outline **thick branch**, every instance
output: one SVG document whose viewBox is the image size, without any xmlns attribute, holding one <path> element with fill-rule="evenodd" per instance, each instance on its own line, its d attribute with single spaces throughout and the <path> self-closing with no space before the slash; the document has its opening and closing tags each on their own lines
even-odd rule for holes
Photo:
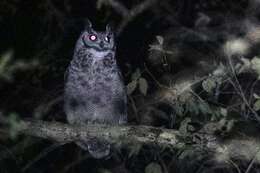
<svg viewBox="0 0 260 173">
<path fill-rule="evenodd" d="M 218 123 L 209 124 L 204 127 L 201 132 L 193 135 L 195 139 L 191 140 L 183 134 L 179 133 L 179 131 L 147 126 L 107 126 L 99 124 L 95 124 L 82 127 L 55 122 L 49 122 L 38 120 L 34 120 L 32 121 L 20 121 L 15 129 L 16 129 L 18 133 L 53 140 L 58 142 L 65 143 L 76 141 L 82 139 L 92 138 L 94 136 L 97 138 L 105 140 L 113 144 L 120 144 L 126 147 L 135 144 L 135 145 L 142 144 L 156 145 L 162 147 L 181 148 L 191 144 L 190 142 L 194 142 L 194 146 L 200 146 L 204 150 L 212 151 L 217 154 L 214 156 L 217 160 L 225 162 L 225 159 L 233 158 L 249 160 L 257 153 L 259 152 L 259 140 L 255 140 L 255 138 L 233 137 L 229 140 L 221 142 L 215 139 L 216 137 L 210 132 L 219 127 Z M 8 124 L 8 122 L 1 121 L 1 124 Z M 224 158 L 224 160 L 219 160 L 219 158 Z M 259 159 L 258 163 L 260 162 L 260 158 L 256 157 Z M 202 131 L 208 132 L 206 134 Z"/>
<path fill-rule="evenodd" d="M 49 139 L 59 142 L 66 143 L 79 140 L 84 139 L 95 137 L 101 139 L 106 140 L 113 144 L 121 143 L 123 145 L 127 145 L 132 143 L 137 144 L 155 144 L 162 147 L 168 146 L 176 148 L 181 145 L 184 145 L 184 141 L 182 139 L 178 131 L 166 129 L 152 127 L 146 126 L 109 126 L 98 124 L 93 124 L 85 126 L 73 126 L 61 123 L 55 122 L 49 122 L 38 120 L 32 121 L 23 121 L 22 120 L 18 128 L 18 133 L 34 136 L 42 138 Z"/>
</svg>

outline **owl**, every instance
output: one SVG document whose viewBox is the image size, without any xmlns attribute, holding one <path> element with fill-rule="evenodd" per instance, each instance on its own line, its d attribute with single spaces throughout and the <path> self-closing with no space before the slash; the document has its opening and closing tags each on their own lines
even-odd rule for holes
<svg viewBox="0 0 260 173">
<path fill-rule="evenodd" d="M 116 62 L 115 55 L 116 48 L 114 35 L 109 25 L 107 25 L 105 31 L 97 31 L 92 28 L 92 24 L 88 21 L 83 32 L 80 35 L 76 43 L 74 54 L 66 73 L 64 93 L 64 110 L 66 114 L 68 123 L 76 125 L 86 125 L 89 123 L 100 123 L 112 125 L 117 125 L 127 123 L 127 103 L 126 92 L 120 70 Z M 87 150 L 95 158 L 102 158 L 108 156 L 110 152 L 110 144 L 107 142 L 94 137 L 91 139 L 82 140 L 76 142 L 82 149 Z"/>
</svg>

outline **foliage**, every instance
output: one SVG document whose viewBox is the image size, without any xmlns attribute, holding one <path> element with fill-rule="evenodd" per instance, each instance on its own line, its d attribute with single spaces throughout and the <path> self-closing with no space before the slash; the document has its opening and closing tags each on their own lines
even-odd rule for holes
<svg viewBox="0 0 260 173">
<path fill-rule="evenodd" d="M 136 90 L 137 86 L 139 86 L 139 88 L 138 88 L 141 93 L 145 96 L 147 93 L 148 87 L 148 83 L 146 79 L 142 77 L 141 76 L 140 69 L 138 69 L 132 74 L 131 78 L 132 80 L 129 84 L 128 82 L 127 89 L 127 94 L 130 95 Z"/>
<path fill-rule="evenodd" d="M 13 60 L 13 54 L 14 54 L 13 50 L 9 50 L 2 55 L 0 59 L 0 79 L 5 80 L 11 82 L 15 72 L 30 69 L 35 68 L 38 64 L 37 60 L 30 62 L 18 61 L 12 62 Z"/>
<path fill-rule="evenodd" d="M 145 171 L 145 173 L 162 173 L 162 169 L 160 165 L 156 163 L 150 163 L 150 164 L 146 166 Z"/>
</svg>

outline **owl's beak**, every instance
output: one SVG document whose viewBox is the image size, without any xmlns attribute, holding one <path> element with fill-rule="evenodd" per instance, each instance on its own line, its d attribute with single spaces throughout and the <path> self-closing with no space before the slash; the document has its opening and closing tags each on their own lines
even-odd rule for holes
<svg viewBox="0 0 260 173">
<path fill-rule="evenodd" d="M 100 45 L 101 48 L 104 48 L 104 42 L 102 40 L 99 45 Z"/>
</svg>

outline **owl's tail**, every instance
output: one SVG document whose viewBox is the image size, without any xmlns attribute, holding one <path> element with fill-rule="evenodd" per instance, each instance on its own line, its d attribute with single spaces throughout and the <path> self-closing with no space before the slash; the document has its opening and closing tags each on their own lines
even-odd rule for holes
<svg viewBox="0 0 260 173">
<path fill-rule="evenodd" d="M 80 141 L 76 143 L 83 149 L 86 150 L 88 150 L 91 155 L 95 158 L 98 159 L 103 158 L 109 155 L 110 151 L 110 144 L 105 141 L 98 140 L 94 138 L 93 139 L 85 141 Z"/>
</svg>

